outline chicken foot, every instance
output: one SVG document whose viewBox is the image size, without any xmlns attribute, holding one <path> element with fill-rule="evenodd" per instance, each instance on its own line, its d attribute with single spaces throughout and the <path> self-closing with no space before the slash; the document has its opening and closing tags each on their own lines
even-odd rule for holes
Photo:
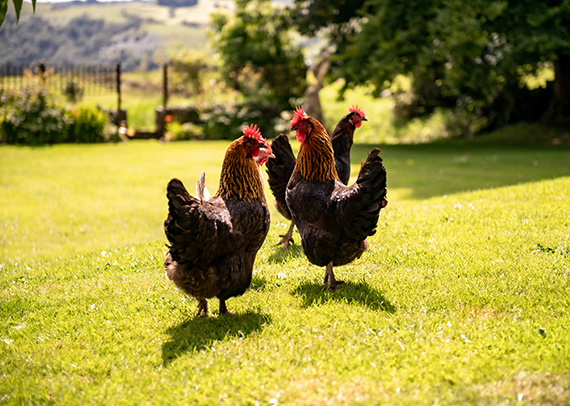
<svg viewBox="0 0 570 406">
<path fill-rule="evenodd" d="M 196 315 L 198 317 L 207 317 L 208 315 L 208 304 L 207 299 L 199 299 L 197 298 L 198 303 L 197 307 L 198 311 Z"/>
<path fill-rule="evenodd" d="M 289 229 L 286 234 L 280 235 L 278 237 L 282 237 L 277 243 L 276 245 L 283 245 L 284 250 L 289 248 L 290 243 L 294 243 L 292 236 L 294 227 L 295 225 L 293 221 L 292 220 Z"/>
<path fill-rule="evenodd" d="M 340 280 L 336 280 L 334 275 L 333 268 L 333 262 L 331 261 L 330 263 L 326 265 L 325 275 L 324 277 L 323 284 L 327 285 L 327 290 L 331 291 L 335 291 L 338 287 L 338 285 L 346 283 L 344 281 Z"/>
</svg>

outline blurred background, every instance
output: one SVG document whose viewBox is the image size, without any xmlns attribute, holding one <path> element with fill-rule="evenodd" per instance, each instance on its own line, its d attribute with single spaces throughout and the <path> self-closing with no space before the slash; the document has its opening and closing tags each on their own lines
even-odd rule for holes
<svg viewBox="0 0 570 406">
<path fill-rule="evenodd" d="M 255 121 L 269 139 L 286 129 L 293 108 L 303 103 L 307 112 L 323 121 L 329 130 L 356 103 L 365 111 L 370 122 L 360 130 L 357 142 L 388 143 L 415 143 L 453 137 L 472 138 L 496 129 L 510 128 L 514 138 L 543 137 L 546 144 L 567 144 L 570 111 L 570 0 L 524 2 L 483 0 L 466 4 L 462 1 L 392 0 L 235 0 L 77 1 L 40 2 L 23 4 L 19 16 L 12 0 L 8 2 L 0 32 L 0 71 L 2 143 L 88 142 L 131 138 L 194 139 L 231 139 L 239 136 L 241 128 Z M 59 130 L 49 134 L 34 135 L 35 115 L 43 115 L 43 120 Z M 65 136 L 58 135 L 65 126 Z"/>
</svg>

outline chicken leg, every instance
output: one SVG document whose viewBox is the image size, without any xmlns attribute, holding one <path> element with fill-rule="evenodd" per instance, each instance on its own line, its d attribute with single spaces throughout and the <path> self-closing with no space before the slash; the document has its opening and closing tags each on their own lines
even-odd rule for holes
<svg viewBox="0 0 570 406">
<path fill-rule="evenodd" d="M 294 221 L 291 221 L 291 223 L 289 229 L 286 234 L 282 235 L 279 235 L 279 237 L 282 237 L 277 243 L 276 245 L 283 245 L 283 249 L 288 249 L 289 245 L 289 244 L 294 242 L 292 237 L 294 226 L 295 226 Z"/>
<path fill-rule="evenodd" d="M 333 262 L 331 261 L 326 267 L 323 283 L 327 285 L 327 290 L 331 291 L 335 291 L 338 287 L 338 285 L 346 283 L 344 281 L 340 280 L 336 280 L 334 275 L 333 268 Z"/>
<path fill-rule="evenodd" d="M 234 314 L 228 310 L 226 305 L 225 300 L 220 299 L 219 314 L 222 315 L 229 315 Z"/>
<path fill-rule="evenodd" d="M 207 317 L 208 315 L 208 304 L 207 299 L 199 299 L 197 298 L 198 303 L 197 307 L 198 311 L 196 315 L 196 316 L 201 317 Z"/>
</svg>

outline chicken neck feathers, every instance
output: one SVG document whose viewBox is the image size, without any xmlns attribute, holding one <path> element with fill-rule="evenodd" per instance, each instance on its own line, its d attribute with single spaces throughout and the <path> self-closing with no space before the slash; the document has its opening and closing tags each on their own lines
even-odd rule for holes
<svg viewBox="0 0 570 406">
<path fill-rule="evenodd" d="M 263 190 L 263 185 L 258 167 L 254 160 L 240 152 L 235 150 L 239 147 L 232 142 L 227 151 L 222 165 L 219 188 L 215 196 L 253 201 L 254 200 L 265 202 L 265 196 Z"/>
<path fill-rule="evenodd" d="M 334 154 L 330 139 L 324 127 L 316 120 L 309 118 L 313 128 L 310 136 L 301 144 L 294 171 L 298 173 L 301 177 L 309 181 L 315 181 L 340 180 L 335 167 L 334 158 Z"/>
</svg>

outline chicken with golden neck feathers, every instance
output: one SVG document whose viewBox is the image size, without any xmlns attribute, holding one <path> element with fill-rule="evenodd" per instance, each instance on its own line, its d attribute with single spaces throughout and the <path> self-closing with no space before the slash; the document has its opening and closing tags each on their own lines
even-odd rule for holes
<svg viewBox="0 0 570 406">
<path fill-rule="evenodd" d="M 168 216 L 164 223 L 165 234 L 170 244 L 165 263 L 167 275 L 177 287 L 198 301 L 198 316 L 208 316 L 208 298 L 216 297 L 220 300 L 219 314 L 228 314 L 226 300 L 243 294 L 250 286 L 255 258 L 269 230 L 270 216 L 267 206 L 259 167 L 272 156 L 271 149 L 256 126 L 252 125 L 243 130 L 243 136 L 232 142 L 226 152 L 222 166 L 218 191 L 210 200 L 190 195 L 180 180 L 172 179 L 167 186 Z M 202 189 L 205 182 L 200 182 Z"/>
<path fill-rule="evenodd" d="M 285 200 L 285 190 L 296 163 L 296 159 L 294 155 L 287 135 L 282 134 L 275 138 L 271 145 L 275 155 L 275 159 L 269 160 L 267 164 L 268 182 L 271 190 L 275 198 L 275 205 L 277 209 L 286 219 L 291 220 L 291 216 Z M 332 147 L 334 152 L 335 167 L 340 179 L 344 184 L 348 184 L 351 169 L 350 162 L 350 153 L 353 142 L 354 133 L 355 129 L 360 127 L 363 121 L 367 121 L 364 112 L 356 105 L 349 108 L 349 113 L 343 117 L 337 124 L 331 136 Z M 291 221 L 290 226 L 286 234 L 280 236 L 281 238 L 277 245 L 282 245 L 285 250 L 293 240 L 292 236 L 295 222 Z"/>
<path fill-rule="evenodd" d="M 360 257 L 367 247 L 366 238 L 375 233 L 380 210 L 386 206 L 386 170 L 379 155 L 380 149 L 374 149 L 363 163 L 355 184 L 347 186 L 340 181 L 335 164 L 333 150 L 330 138 L 321 123 L 307 115 L 302 108 L 297 108 L 291 124 L 291 130 L 296 132 L 296 138 L 301 143 L 294 170 L 286 188 L 286 204 L 299 231 L 304 252 L 311 263 L 326 267 L 324 282 L 329 290 L 335 290 L 342 281 L 336 279 L 333 270 L 335 266 L 345 265 Z"/>
</svg>

